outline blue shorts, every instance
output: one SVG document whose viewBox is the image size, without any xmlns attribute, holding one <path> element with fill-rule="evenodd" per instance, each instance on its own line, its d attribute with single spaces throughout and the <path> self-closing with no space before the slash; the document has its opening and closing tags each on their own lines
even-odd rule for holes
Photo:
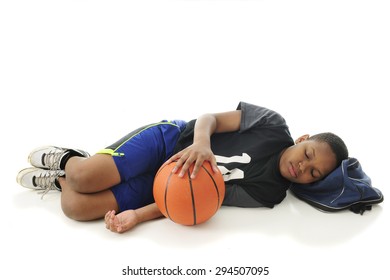
<svg viewBox="0 0 390 280">
<path fill-rule="evenodd" d="M 130 133 L 105 149 L 97 152 L 103 154 L 108 154 L 112 155 L 120 175 L 121 179 L 121 183 L 111 188 L 119 207 L 120 212 L 130 209 L 136 209 L 145 206 L 154 202 L 153 193 L 153 182 L 155 174 L 163 163 L 173 155 L 173 151 L 181 132 L 183 131 L 186 125 L 185 121 L 176 120 L 171 122 L 165 121 L 148 125 L 140 128 Z"/>
</svg>

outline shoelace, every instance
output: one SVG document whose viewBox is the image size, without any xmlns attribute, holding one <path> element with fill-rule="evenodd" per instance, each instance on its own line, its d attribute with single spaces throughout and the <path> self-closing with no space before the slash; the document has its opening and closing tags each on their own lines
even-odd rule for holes
<svg viewBox="0 0 390 280">
<path fill-rule="evenodd" d="M 62 170 L 48 170 L 41 173 L 40 176 L 35 177 L 35 181 L 36 185 L 42 187 L 43 189 L 44 190 L 38 192 L 38 194 L 42 194 L 41 199 L 51 190 L 58 190 L 58 188 L 55 184 L 55 180 L 59 177 L 64 175 L 66 173 Z"/>
<path fill-rule="evenodd" d="M 55 149 L 46 154 L 45 155 L 43 160 L 45 165 L 46 166 L 51 170 L 59 170 L 60 160 L 64 153 L 64 150 L 55 148 L 57 149 Z"/>
<path fill-rule="evenodd" d="M 42 194 L 41 199 L 51 190 L 59 190 L 59 188 L 55 185 L 55 181 L 58 177 L 66 175 L 64 170 L 59 170 L 60 168 L 60 162 L 65 150 L 60 148 L 56 148 L 44 155 L 43 162 L 44 160 L 44 165 L 49 168 L 49 171 L 41 178 L 40 178 L 35 182 L 39 182 L 39 179 L 45 184 L 41 185 L 45 188 L 44 189 L 43 191 L 39 192 L 39 194 Z"/>
</svg>

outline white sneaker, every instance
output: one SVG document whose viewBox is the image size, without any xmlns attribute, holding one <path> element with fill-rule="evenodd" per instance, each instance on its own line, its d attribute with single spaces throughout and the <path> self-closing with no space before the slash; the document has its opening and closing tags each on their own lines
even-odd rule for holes
<svg viewBox="0 0 390 280">
<path fill-rule="evenodd" d="M 35 190 L 41 190 L 45 194 L 51 190 L 61 191 L 61 188 L 57 180 L 59 176 L 64 176 L 65 172 L 61 170 L 56 171 L 50 170 L 41 169 L 32 167 L 21 170 L 20 172 L 19 172 L 16 179 L 19 184 L 24 187 Z"/>
<path fill-rule="evenodd" d="M 54 170 L 59 170 L 64 169 L 64 163 L 61 161 L 64 159 L 69 159 L 69 157 L 74 156 L 88 157 L 91 156 L 87 152 L 80 150 L 64 148 L 53 146 L 44 146 L 33 150 L 28 157 L 28 162 L 33 166 L 39 168 Z"/>
</svg>

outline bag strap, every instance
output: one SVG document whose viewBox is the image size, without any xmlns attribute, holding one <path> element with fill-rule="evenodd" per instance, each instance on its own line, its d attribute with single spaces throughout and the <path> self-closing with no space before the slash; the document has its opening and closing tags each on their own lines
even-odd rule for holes
<svg viewBox="0 0 390 280">
<path fill-rule="evenodd" d="M 366 210 L 370 210 L 372 209 L 372 205 L 370 204 L 358 203 L 353 205 L 348 209 L 351 211 L 357 214 L 363 215 L 363 214 Z"/>
</svg>

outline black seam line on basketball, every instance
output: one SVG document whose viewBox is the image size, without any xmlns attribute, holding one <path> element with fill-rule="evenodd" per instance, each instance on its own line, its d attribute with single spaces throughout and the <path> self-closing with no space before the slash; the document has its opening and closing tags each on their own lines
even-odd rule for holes
<svg viewBox="0 0 390 280">
<path fill-rule="evenodd" d="M 187 172 L 189 180 L 189 184 L 191 195 L 192 201 L 193 215 L 194 221 L 193 225 L 196 225 L 196 211 L 194 195 L 193 191 L 192 180 L 190 176 L 191 176 L 190 172 L 188 169 Z"/>
<path fill-rule="evenodd" d="M 213 177 L 207 169 L 202 165 L 203 166 L 201 166 L 204 170 L 209 176 L 213 182 L 215 189 L 217 193 L 218 200 L 216 201 L 218 202 L 217 205 L 216 211 L 218 210 L 220 202 L 220 196 L 219 192 L 218 187 Z"/>
<path fill-rule="evenodd" d="M 169 213 L 168 208 L 167 201 L 167 197 L 168 189 L 171 177 L 172 177 L 173 173 L 170 173 L 166 182 L 165 191 L 164 198 L 164 202 L 165 210 L 167 214 L 168 218 L 172 220 Z"/>
</svg>

